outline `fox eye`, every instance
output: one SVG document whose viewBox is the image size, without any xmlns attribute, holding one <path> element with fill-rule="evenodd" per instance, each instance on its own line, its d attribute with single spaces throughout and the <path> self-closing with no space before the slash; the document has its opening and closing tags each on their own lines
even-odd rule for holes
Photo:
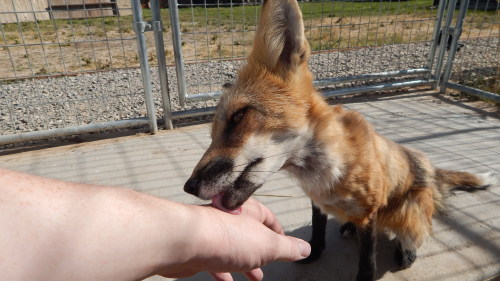
<svg viewBox="0 0 500 281">
<path fill-rule="evenodd" d="M 233 124 L 236 124 L 240 122 L 243 118 L 247 110 L 247 107 L 244 108 L 239 110 L 232 115 L 231 120 Z"/>
</svg>

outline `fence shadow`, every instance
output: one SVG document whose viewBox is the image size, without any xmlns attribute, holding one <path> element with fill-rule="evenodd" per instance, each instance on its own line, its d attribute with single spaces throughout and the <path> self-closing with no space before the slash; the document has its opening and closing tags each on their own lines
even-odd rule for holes
<svg viewBox="0 0 500 281">
<path fill-rule="evenodd" d="M 304 265 L 294 264 L 290 266 L 295 269 L 293 272 L 295 276 L 290 276 L 285 280 L 308 280 L 307 276 L 313 277 L 309 280 L 346 280 L 355 280 L 358 271 L 359 251 L 359 245 L 357 237 L 347 238 L 342 238 L 339 232 L 340 226 L 339 222 L 333 218 L 328 219 L 327 228 L 326 246 L 321 258 L 310 264 Z M 399 270 L 394 258 L 394 253 L 396 249 L 396 242 L 388 239 L 386 235 L 380 234 L 377 241 L 377 268 L 376 279 L 380 279 L 388 272 L 395 272 Z M 307 225 L 287 233 L 287 235 L 301 238 L 307 241 L 310 237 L 311 231 L 311 226 Z M 271 276 L 276 278 L 266 279 L 268 280 L 279 280 L 278 276 Z M 282 276 L 287 276 L 284 271 Z"/>
<path fill-rule="evenodd" d="M 396 249 L 396 242 L 382 234 L 378 236 L 377 253 L 377 280 L 389 277 L 393 273 L 398 275 L 388 279 L 396 278 L 400 280 L 415 280 L 415 273 L 419 274 L 418 280 L 460 280 L 465 276 L 465 280 L 490 280 L 491 275 L 496 275 L 486 268 L 500 264 L 500 246 L 495 242 L 499 235 L 492 235 L 500 228 L 491 221 L 498 219 L 498 215 L 490 213 L 485 220 L 484 215 L 495 208 L 498 204 L 500 197 L 495 190 L 482 192 L 487 201 L 464 205 L 459 202 L 470 201 L 470 195 L 466 193 L 461 193 L 449 200 L 450 206 L 445 213 L 436 215 L 433 222 L 436 229 L 434 233 L 424 241 L 424 245 L 417 251 L 418 257 L 416 263 L 408 270 L 400 271 L 394 259 L 394 253 Z M 339 233 L 340 224 L 333 218 L 329 218 L 327 225 L 326 247 L 321 257 L 313 263 L 305 265 L 285 262 L 275 262 L 263 267 L 264 275 L 264 280 L 311 281 L 324 281 L 331 280 L 342 281 L 355 280 L 358 269 L 359 251 L 359 244 L 356 238 L 343 239 Z M 305 225 L 287 232 L 287 235 L 309 240 L 311 233 L 311 225 Z M 207 273 L 201 273 L 195 276 L 178 280 L 193 281 L 211 280 Z M 241 274 L 233 274 L 234 280 L 241 281 L 248 280 Z M 448 262 L 453 263 L 456 268 L 448 268 L 440 272 L 437 268 L 448 267 Z M 491 228 L 490 234 L 484 235 L 484 228 Z M 472 271 L 475 275 L 474 279 L 468 279 L 472 276 L 466 271 Z M 478 259 L 477 253 L 481 253 L 481 258 Z M 436 266 L 432 270 L 429 266 Z"/>
<path fill-rule="evenodd" d="M 492 112 L 484 110 L 476 106 L 474 106 L 470 104 L 465 100 L 465 101 L 461 99 L 459 100 L 455 100 L 450 97 L 450 96 L 438 94 L 434 94 L 433 96 L 443 102 L 448 104 L 457 106 L 465 109 L 470 110 L 483 115 L 486 116 L 498 119 L 500 119 L 500 107 L 497 106 L 497 110 Z"/>
</svg>

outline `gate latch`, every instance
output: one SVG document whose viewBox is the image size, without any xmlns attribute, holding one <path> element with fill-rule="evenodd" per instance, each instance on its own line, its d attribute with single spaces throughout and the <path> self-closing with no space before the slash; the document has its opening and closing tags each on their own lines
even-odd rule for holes
<svg viewBox="0 0 500 281">
<path fill-rule="evenodd" d="M 162 32 L 163 30 L 161 21 L 141 21 L 139 22 L 135 22 L 134 25 L 134 31 L 137 33 L 142 33 L 151 31 L 155 31 Z"/>
</svg>

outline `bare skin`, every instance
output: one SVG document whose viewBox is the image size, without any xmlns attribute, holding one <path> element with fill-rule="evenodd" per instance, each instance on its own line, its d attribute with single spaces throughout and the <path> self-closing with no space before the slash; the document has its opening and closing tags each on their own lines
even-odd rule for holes
<svg viewBox="0 0 500 281">
<path fill-rule="evenodd" d="M 240 215 L 232 215 L 208 206 L 186 205 L 154 197 L 123 188 L 71 183 L 0 169 L 0 249 L 0 280 L 138 280 L 158 274 L 167 277 L 186 277 L 202 271 L 209 271 L 217 281 L 233 280 L 229 272 L 244 272 L 249 280 L 261 280 L 263 276 L 260 267 L 274 260 L 294 261 L 309 256 L 310 246 L 305 241 L 284 235 L 283 231 L 272 212 L 257 201 L 251 200 L 244 204 Z"/>
</svg>

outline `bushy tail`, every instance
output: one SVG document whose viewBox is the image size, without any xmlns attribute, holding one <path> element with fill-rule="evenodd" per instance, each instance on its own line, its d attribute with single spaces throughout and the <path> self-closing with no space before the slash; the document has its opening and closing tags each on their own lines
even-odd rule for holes
<svg viewBox="0 0 500 281">
<path fill-rule="evenodd" d="M 483 190 L 492 185 L 496 184 L 498 181 L 494 175 L 490 172 L 486 173 L 478 174 L 477 175 L 466 172 L 455 171 L 442 169 L 435 169 L 435 176 L 436 182 L 438 189 L 442 195 L 448 194 L 450 190 L 456 189 L 465 191 L 472 192 L 479 190 Z"/>
</svg>

